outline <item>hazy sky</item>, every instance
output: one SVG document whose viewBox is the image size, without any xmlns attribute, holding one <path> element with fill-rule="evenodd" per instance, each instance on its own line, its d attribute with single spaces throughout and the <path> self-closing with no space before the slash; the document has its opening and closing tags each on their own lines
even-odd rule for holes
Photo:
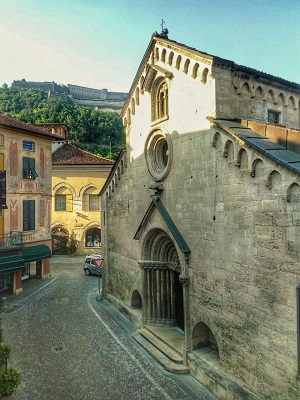
<svg viewBox="0 0 300 400">
<path fill-rule="evenodd" d="M 169 31 L 169 38 L 204 52 L 296 82 L 300 84 L 300 0 L 195 0 L 191 1 L 167 0 L 0 0 L 0 47 L 0 85 L 24 78 L 29 81 L 52 81 L 65 84 L 69 83 L 101 89 L 106 88 L 110 91 L 128 91 L 154 31 L 160 32 L 162 18 Z"/>
</svg>

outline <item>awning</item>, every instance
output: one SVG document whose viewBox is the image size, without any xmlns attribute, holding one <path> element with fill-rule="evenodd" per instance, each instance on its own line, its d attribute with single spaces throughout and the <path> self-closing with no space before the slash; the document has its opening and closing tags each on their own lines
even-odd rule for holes
<svg viewBox="0 0 300 400">
<path fill-rule="evenodd" d="M 25 263 L 24 259 L 21 255 L 12 254 L 10 255 L 6 255 L 0 256 L 0 272 L 11 272 L 19 269 L 24 266 Z"/>
<path fill-rule="evenodd" d="M 50 248 L 46 245 L 42 244 L 43 245 L 38 245 L 34 246 L 26 247 L 22 249 L 22 255 L 26 263 L 35 261 L 39 261 L 43 259 L 46 259 L 51 257 L 51 252 Z"/>
</svg>

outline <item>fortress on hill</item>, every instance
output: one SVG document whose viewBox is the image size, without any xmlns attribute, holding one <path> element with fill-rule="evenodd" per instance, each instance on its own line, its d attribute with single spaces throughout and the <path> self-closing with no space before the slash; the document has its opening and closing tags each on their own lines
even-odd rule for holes
<svg viewBox="0 0 300 400">
<path fill-rule="evenodd" d="M 48 94 L 48 98 L 58 97 L 68 102 L 78 105 L 93 107 L 104 109 L 121 110 L 129 93 L 119 92 L 110 92 L 106 89 L 96 89 L 84 87 L 72 84 L 62 85 L 64 84 L 58 84 L 54 81 L 50 82 L 34 82 L 23 80 L 14 80 L 12 84 L 12 88 L 19 89 L 29 89 L 33 88 L 45 90 Z"/>
</svg>

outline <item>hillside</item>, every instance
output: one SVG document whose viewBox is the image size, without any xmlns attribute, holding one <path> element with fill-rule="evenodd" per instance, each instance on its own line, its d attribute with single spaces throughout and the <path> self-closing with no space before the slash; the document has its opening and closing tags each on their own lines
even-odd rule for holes
<svg viewBox="0 0 300 400">
<path fill-rule="evenodd" d="M 4 87 L 0 89 L 0 111 L 22 121 L 33 124 L 38 123 L 65 123 L 69 128 L 69 140 L 77 146 L 100 156 L 115 159 L 121 149 L 125 144 L 125 133 L 121 118 L 117 112 L 105 111 L 94 109 L 88 107 L 69 104 L 58 98 L 47 99 L 47 92 L 40 89 L 25 89 L 19 90 Z"/>
</svg>

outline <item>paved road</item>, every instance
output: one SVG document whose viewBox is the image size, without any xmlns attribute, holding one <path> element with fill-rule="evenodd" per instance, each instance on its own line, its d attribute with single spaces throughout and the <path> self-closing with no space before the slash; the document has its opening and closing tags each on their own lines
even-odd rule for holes
<svg viewBox="0 0 300 400">
<path fill-rule="evenodd" d="M 2 314 L 3 320 L 4 342 L 12 344 L 11 366 L 21 370 L 22 383 L 17 392 L 16 400 L 152 400 L 195 400 L 216 400 L 213 396 L 189 375 L 179 376 L 166 372 L 142 349 L 136 344 L 130 335 L 136 328 L 106 301 L 96 301 L 98 289 L 98 278 L 93 276 L 84 276 L 82 269 L 82 257 L 77 257 L 71 261 L 66 258 L 54 257 L 52 265 L 52 278 L 25 284 L 24 295 L 7 298 L 7 309 Z"/>
</svg>

